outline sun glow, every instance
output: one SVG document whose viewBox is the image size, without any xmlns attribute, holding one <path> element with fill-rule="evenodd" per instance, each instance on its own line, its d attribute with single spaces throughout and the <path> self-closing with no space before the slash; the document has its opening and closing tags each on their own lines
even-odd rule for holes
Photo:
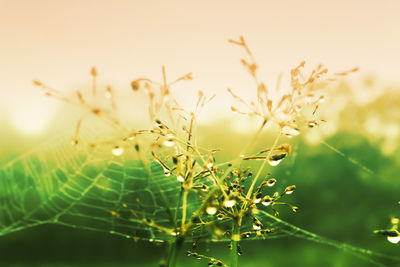
<svg viewBox="0 0 400 267">
<path fill-rule="evenodd" d="M 33 110 L 17 109 L 11 116 L 11 120 L 15 127 L 23 133 L 28 134 L 38 134 L 42 133 L 50 121 L 50 117 L 49 113 L 45 113 L 44 107 L 41 109 L 31 109 Z"/>
</svg>

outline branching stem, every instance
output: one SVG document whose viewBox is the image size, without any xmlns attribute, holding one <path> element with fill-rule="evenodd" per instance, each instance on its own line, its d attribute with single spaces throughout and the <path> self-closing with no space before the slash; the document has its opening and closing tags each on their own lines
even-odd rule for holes
<svg viewBox="0 0 400 267">
<path fill-rule="evenodd" d="M 240 224 L 238 216 L 232 219 L 232 229 L 231 242 L 230 261 L 230 266 L 233 267 L 237 267 L 238 265 L 238 255 L 239 257 L 238 250 L 238 246 L 240 238 Z"/>
</svg>

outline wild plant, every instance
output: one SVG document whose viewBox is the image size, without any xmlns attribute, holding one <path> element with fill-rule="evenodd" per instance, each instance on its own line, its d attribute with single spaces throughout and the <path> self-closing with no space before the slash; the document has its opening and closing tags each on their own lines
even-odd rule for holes
<svg viewBox="0 0 400 267">
<path fill-rule="evenodd" d="M 88 113 L 78 120 L 72 144 L 76 146 L 86 145 L 80 141 L 81 124 L 90 116 L 96 117 L 115 129 L 118 137 L 111 140 L 90 142 L 89 146 L 93 148 L 106 147 L 109 151 L 109 157 L 120 158 L 123 164 L 137 164 L 144 172 L 139 175 L 147 177 L 152 189 L 150 205 L 147 197 L 138 197 L 129 203 L 120 198 L 116 207 L 105 212 L 123 225 L 135 224 L 136 231 L 132 238 L 157 240 L 168 244 L 168 252 L 162 266 L 177 266 L 185 242 L 191 242 L 193 248 L 185 252 L 189 256 L 206 260 L 208 265 L 228 266 L 228 264 L 214 255 L 207 255 L 197 252 L 196 248 L 207 242 L 226 241 L 230 250 L 229 266 L 238 267 L 238 256 L 242 254 L 241 241 L 245 239 L 266 239 L 279 233 L 284 226 L 313 240 L 323 240 L 317 236 L 295 227 L 278 218 L 280 209 L 288 209 L 294 212 L 300 210 L 291 197 L 297 187 L 292 184 L 283 185 L 284 190 L 274 190 L 275 185 L 279 183 L 279 179 L 270 174 L 274 168 L 292 154 L 292 146 L 280 139 L 295 137 L 307 128 L 312 128 L 324 123 L 324 119 L 318 118 L 318 109 L 324 100 L 323 87 L 327 84 L 356 71 L 357 68 L 331 75 L 323 65 L 319 65 L 308 74 L 303 73 L 304 61 L 290 71 L 290 88 L 278 96 L 260 80 L 257 63 L 244 38 L 240 36 L 239 40 L 229 40 L 229 42 L 243 49 L 247 58 L 240 61 L 255 83 L 255 99 L 248 103 L 231 89 L 227 90 L 237 104 L 231 106 L 231 111 L 239 115 L 259 118 L 259 126 L 238 154 L 228 161 L 219 160 L 219 150 L 199 143 L 197 129 L 198 119 L 202 111 L 212 99 L 199 90 L 196 105 L 190 110 L 185 110 L 173 96 L 173 86 L 177 83 L 193 79 L 191 72 L 168 82 L 165 67 L 162 67 L 162 82 L 157 82 L 147 78 L 137 78 L 132 81 L 131 86 L 133 93 L 145 92 L 148 99 L 148 115 L 154 127 L 146 129 L 131 129 L 120 122 L 116 112 L 117 106 L 113 88 L 109 86 L 102 92 L 97 87 L 97 70 L 93 67 L 90 73 L 92 80 L 92 86 L 89 98 L 78 90 L 73 98 L 64 96 L 59 92 L 39 81 L 33 81 L 47 96 L 82 107 Z M 276 137 L 272 140 L 259 140 L 265 131 L 273 132 Z M 122 158 L 133 152 L 136 163 Z M 97 99 L 104 96 L 108 103 L 103 107 L 104 102 Z M 348 250 L 361 252 L 347 245 Z M 392 231 L 397 232 L 398 221 Z M 146 236 L 146 231 L 151 233 L 152 237 Z M 251 161 L 257 162 L 254 166 L 250 166 Z"/>
</svg>

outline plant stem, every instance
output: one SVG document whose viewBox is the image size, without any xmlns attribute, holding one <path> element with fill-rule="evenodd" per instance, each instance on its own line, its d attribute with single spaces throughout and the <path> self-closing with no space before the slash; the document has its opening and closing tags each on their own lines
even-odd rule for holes
<svg viewBox="0 0 400 267">
<path fill-rule="evenodd" d="M 184 189 L 183 201 L 182 206 L 182 217 L 181 228 L 183 232 L 185 224 L 186 219 L 187 207 L 187 202 L 188 190 L 186 189 Z"/>
<path fill-rule="evenodd" d="M 236 216 L 232 221 L 232 228 L 231 243 L 230 262 L 230 267 L 237 267 L 238 265 L 238 255 L 239 257 L 238 250 L 238 245 L 240 238 L 240 225 L 239 220 Z"/>
<path fill-rule="evenodd" d="M 258 171 L 254 179 L 253 180 L 251 185 L 246 196 L 247 200 L 248 199 L 250 198 L 253 191 L 255 185 L 265 166 L 274 149 L 277 145 L 279 139 L 281 135 L 281 131 L 277 136 L 269 152 Z"/>
<path fill-rule="evenodd" d="M 176 237 L 175 242 L 170 244 L 170 247 L 167 259 L 167 264 L 166 266 L 170 267 L 174 267 L 178 266 L 178 261 L 179 257 L 184 241 L 184 237 L 180 235 Z"/>
</svg>

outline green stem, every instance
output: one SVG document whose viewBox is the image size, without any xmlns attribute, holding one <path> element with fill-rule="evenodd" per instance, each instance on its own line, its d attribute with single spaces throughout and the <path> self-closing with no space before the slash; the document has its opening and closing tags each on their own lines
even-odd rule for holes
<svg viewBox="0 0 400 267">
<path fill-rule="evenodd" d="M 240 238 L 240 225 L 237 217 L 232 220 L 232 228 L 231 243 L 230 262 L 230 267 L 237 267 L 238 265 L 238 245 Z"/>
<path fill-rule="evenodd" d="M 184 241 L 184 237 L 182 236 L 177 236 L 174 243 L 171 243 L 167 259 L 167 263 L 166 266 L 169 267 L 174 267 L 178 266 L 178 261 L 181 250 L 183 246 Z"/>
<path fill-rule="evenodd" d="M 251 198 L 251 195 L 255 186 L 257 181 L 270 157 L 271 156 L 274 149 L 277 146 L 278 142 L 279 139 L 282 133 L 280 131 L 279 133 L 274 141 L 274 142 L 271 148 L 270 148 L 269 152 L 258 171 L 254 179 L 253 180 L 251 185 L 247 193 L 246 198 L 249 199 Z"/>
</svg>

